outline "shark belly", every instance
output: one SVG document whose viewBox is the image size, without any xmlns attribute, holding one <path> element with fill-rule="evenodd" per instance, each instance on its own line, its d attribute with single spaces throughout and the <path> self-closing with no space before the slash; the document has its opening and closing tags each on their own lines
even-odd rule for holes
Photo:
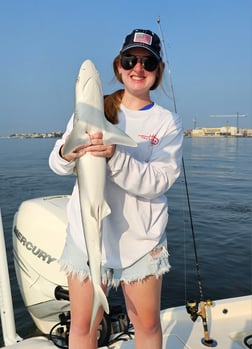
<svg viewBox="0 0 252 349">
<path fill-rule="evenodd" d="M 110 210 L 104 198 L 105 183 L 106 177 L 106 162 L 105 158 L 95 157 L 88 153 L 87 153 L 77 161 L 76 167 L 78 180 L 80 204 L 82 220 L 84 235 L 87 251 L 91 279 L 93 286 L 94 293 L 93 300 L 93 305 L 91 321 L 91 329 L 97 313 L 101 305 L 108 314 L 109 310 L 107 299 L 101 287 L 101 229 L 102 219 L 110 213 Z"/>
</svg>

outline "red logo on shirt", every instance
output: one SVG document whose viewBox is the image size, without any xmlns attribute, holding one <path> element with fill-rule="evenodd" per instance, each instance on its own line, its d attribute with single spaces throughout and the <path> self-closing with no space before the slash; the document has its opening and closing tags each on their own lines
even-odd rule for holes
<svg viewBox="0 0 252 349">
<path fill-rule="evenodd" d="M 150 140 L 150 143 L 153 145 L 157 145 L 159 143 L 159 139 L 155 136 L 157 135 L 140 135 L 138 136 L 145 140 Z"/>
</svg>

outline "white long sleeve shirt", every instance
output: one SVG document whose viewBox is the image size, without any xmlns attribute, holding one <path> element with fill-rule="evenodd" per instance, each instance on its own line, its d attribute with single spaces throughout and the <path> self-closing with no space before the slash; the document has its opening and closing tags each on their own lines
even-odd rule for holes
<svg viewBox="0 0 252 349">
<path fill-rule="evenodd" d="M 155 247 L 161 241 L 165 238 L 165 230 L 168 220 L 168 206 L 166 193 L 178 177 L 180 173 L 182 158 L 183 131 L 181 118 L 155 103 L 151 109 L 143 110 L 130 110 L 121 105 L 118 116 L 119 122 L 117 126 L 127 133 L 137 144 L 136 148 L 117 145 L 114 155 L 107 163 L 107 179 L 105 191 L 105 198 L 111 209 L 111 214 L 103 219 L 102 228 L 102 264 L 111 268 L 123 268 L 131 265 Z M 78 185 L 76 181 L 67 209 L 69 225 L 68 230 L 76 244 L 85 251 L 85 244 L 81 220 L 78 192 Z M 59 150 L 67 135 L 71 132 L 73 125 L 73 115 L 62 138 L 57 141 L 50 155 L 49 164 L 52 170 L 60 175 L 73 174 L 75 162 L 68 162 L 60 157 Z"/>
</svg>

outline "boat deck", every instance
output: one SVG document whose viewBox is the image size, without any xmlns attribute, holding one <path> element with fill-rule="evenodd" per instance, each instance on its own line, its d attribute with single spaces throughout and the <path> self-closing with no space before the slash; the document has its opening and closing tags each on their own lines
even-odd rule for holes
<svg viewBox="0 0 252 349">
<path fill-rule="evenodd" d="M 161 318 L 163 331 L 164 335 L 163 340 L 163 349 L 201 349 L 209 347 L 213 347 L 221 349 L 249 349 L 252 344 L 252 337 L 248 341 L 247 347 L 244 343 L 245 337 L 252 335 L 252 296 L 246 296 L 216 301 L 215 301 L 211 307 L 207 307 L 207 319 L 209 339 L 213 341 L 214 345 L 206 345 L 201 342 L 204 337 L 203 323 L 199 316 L 195 322 L 192 321 L 187 313 L 185 306 L 171 308 L 161 311 Z M 18 349 L 46 349 L 57 348 L 54 344 L 45 337 L 35 337 L 1 348 Z M 118 341 L 108 347 L 103 347 L 99 349 L 133 349 L 135 348 L 133 339 Z"/>
<path fill-rule="evenodd" d="M 211 346 L 220 349 L 233 349 L 250 348 L 243 343 L 245 337 L 252 334 L 252 296 L 246 296 L 237 298 L 215 301 L 211 307 L 207 307 L 207 320 L 209 335 L 209 339 L 213 340 L 216 345 Z M 161 312 L 162 325 L 164 334 L 163 349 L 198 349 L 210 347 L 202 343 L 202 339 L 204 339 L 204 333 L 202 321 L 200 317 L 194 322 L 189 317 L 184 306 L 167 309 Z M 129 341 L 118 343 L 109 347 L 112 349 L 134 349 L 133 339 Z M 252 337 L 248 343 L 252 345 Z"/>
</svg>

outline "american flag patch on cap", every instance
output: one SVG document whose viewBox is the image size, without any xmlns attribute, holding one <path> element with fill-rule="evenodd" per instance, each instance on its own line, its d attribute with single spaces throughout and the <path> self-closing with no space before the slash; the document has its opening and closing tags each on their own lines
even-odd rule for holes
<svg viewBox="0 0 252 349">
<path fill-rule="evenodd" d="M 149 45 L 151 45 L 152 41 L 152 36 L 148 34 L 139 32 L 136 32 L 134 36 L 134 40 L 132 41 L 142 43 Z"/>
</svg>

